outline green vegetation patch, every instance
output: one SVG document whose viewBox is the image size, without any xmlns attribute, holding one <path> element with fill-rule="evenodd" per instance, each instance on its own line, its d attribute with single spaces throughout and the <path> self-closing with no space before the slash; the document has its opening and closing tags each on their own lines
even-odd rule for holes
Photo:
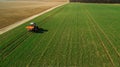
<svg viewBox="0 0 120 67">
<path fill-rule="evenodd" d="M 108 4 L 95 4 L 75 3 L 70 3 L 55 9 L 54 10 L 49 12 L 30 21 L 12 30 L 7 32 L 4 34 L 0 35 L 0 67 L 43 67 L 41 66 L 57 67 L 61 66 L 61 67 L 65 66 L 92 67 L 119 67 L 120 65 L 120 40 L 120 29 L 120 18 L 119 20 L 120 14 L 120 5 Z M 42 33 L 38 33 L 28 32 L 25 28 L 25 26 L 29 24 L 32 21 L 36 22 L 38 26 L 44 29 L 49 30 L 47 31 Z"/>
</svg>

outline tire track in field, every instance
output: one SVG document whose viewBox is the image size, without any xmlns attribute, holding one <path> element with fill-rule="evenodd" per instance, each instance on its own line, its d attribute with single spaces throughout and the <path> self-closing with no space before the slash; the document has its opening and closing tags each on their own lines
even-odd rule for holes
<svg viewBox="0 0 120 67">
<path fill-rule="evenodd" d="M 28 32 L 26 32 L 24 33 L 20 36 L 16 39 L 18 40 L 14 40 L 12 41 L 7 45 L 0 51 L 0 54 L 4 52 L 5 52 L 5 50 L 14 45 L 11 45 L 15 43 L 17 44 L 20 40 L 18 39 L 20 39 L 27 35 L 26 33 Z M 11 54 L 12 51 L 13 51 L 26 39 L 30 36 L 32 35 L 30 33 L 29 36 L 26 38 L 21 40 L 24 40 L 22 41 L 17 45 L 14 47 L 15 48 L 11 50 L 11 52 L 7 53 L 5 55 L 5 53 L 1 55 L 4 56 L 4 60 L 9 54 Z M 62 8 L 58 10 L 54 13 L 49 15 L 41 21 L 45 21 L 49 19 L 50 19 L 51 16 L 55 15 L 59 12 L 61 12 L 59 11 L 63 9 L 63 6 Z M 45 24 L 43 23 L 39 24 L 41 25 Z M 18 41 L 17 43 L 15 42 Z"/>
<path fill-rule="evenodd" d="M 108 43 L 109 43 L 111 47 L 117 55 L 118 58 L 117 62 L 118 60 L 118 66 L 120 63 L 120 54 L 117 49 L 109 38 L 100 26 L 98 25 L 96 20 L 91 16 L 90 12 L 86 9 L 87 14 L 91 19 L 92 22 L 93 20 L 93 25 L 95 25 L 97 30 L 98 29 L 99 29 L 106 39 Z"/>
<path fill-rule="evenodd" d="M 66 6 L 63 6 L 63 7 L 57 10 L 53 13 L 52 13 L 46 17 L 42 20 L 40 21 L 44 23 L 39 24 L 41 25 L 46 24 L 42 21 L 45 21 L 51 18 L 51 16 L 52 16 L 58 13 L 59 11 L 60 13 L 60 9 L 61 10 Z M 4 36 L 3 38 L 5 38 Z M 1 38 L 0 37 L 0 39 L 1 39 Z"/>
<path fill-rule="evenodd" d="M 65 22 L 64 23 L 66 16 L 64 16 L 64 20 L 63 18 L 62 23 L 60 23 L 60 24 L 57 30 L 60 30 L 58 29 L 61 28 L 61 24 L 62 26 Z M 44 53 L 49 49 L 45 49 L 47 50 L 42 53 Z M 40 58 L 39 62 L 41 60 Z M 59 31 L 57 31 L 57 32 L 58 32 Z"/>
<path fill-rule="evenodd" d="M 26 33 L 24 34 L 16 40 L 12 41 L 14 42 L 9 43 L 7 47 L 1 52 L 1 56 L 3 57 L 3 61 L 6 57 L 7 59 L 7 55 L 8 57 L 15 49 L 21 45 L 22 45 L 22 44 L 26 39 L 30 37 L 32 33 Z M 8 51 L 9 49 L 9 53 Z M 7 52 L 6 53 L 6 51 L 7 51 Z"/>
<path fill-rule="evenodd" d="M 14 34 L 13 33 L 14 32 L 9 32 L 9 34 L 5 34 L 7 33 L 5 33 L 1 35 L 0 36 L 0 40 L 1 40 L 0 44 L 2 44 L 2 41 L 6 40 L 8 36 L 10 34 Z M 22 33 L 14 33 L 15 34 L 17 34 L 13 36 L 16 36 L 17 38 L 17 36 L 21 34 Z M 23 32 L 23 30 L 17 29 L 17 31 L 22 32 Z"/>
<path fill-rule="evenodd" d="M 15 40 L 12 41 L 7 45 L 0 51 L 0 55 L 2 53 L 7 49 L 9 48 L 7 47 L 13 46 L 11 45 L 17 41 Z M 58 11 L 59 13 L 61 9 L 63 9 L 63 7 L 60 9 L 58 10 L 54 13 L 50 15 L 49 14 L 47 18 L 46 16 L 46 18 L 41 21 L 44 21 L 50 19 L 50 17 L 58 13 Z M 25 33 L 23 34 L 19 37 L 18 38 L 17 40 L 23 37 L 23 35 L 27 34 Z M 45 23 L 41 24 L 42 25 Z M 21 41 L 21 43 L 22 43 L 22 42 Z M 17 44 L 17 46 L 18 46 L 18 45 Z M 13 48 L 13 50 L 14 50 L 14 49 Z M 8 54 L 9 54 L 9 53 L 8 52 Z"/>
<path fill-rule="evenodd" d="M 53 53 L 54 55 L 55 53 L 54 57 L 55 55 L 55 62 L 57 63 L 56 67 L 58 65 L 59 66 L 58 58 L 59 59 L 58 57 L 57 59 L 57 54 L 59 51 L 57 53 L 57 49 L 58 51 L 60 47 L 58 47 L 59 43 L 57 42 L 61 42 L 60 41 L 62 37 L 62 36 L 61 37 L 61 38 L 56 40 L 56 43 L 55 43 L 53 48 L 51 49 L 53 50 L 50 55 L 51 57 Z M 61 33 L 57 35 L 62 35 L 63 35 L 64 31 L 63 29 L 65 29 L 65 22 L 60 30 L 60 32 L 58 33 Z M 54 62 L 53 60 L 51 63 L 50 61 L 50 65 Z M 45 64 L 43 64 L 43 67 L 45 67 Z M 63 22 L 66 20 L 62 21 Z M 65 18 L 65 17 L 64 16 L 64 18 Z M 61 30 L 62 30 L 62 31 L 61 32 Z M 55 52 L 54 53 L 54 51 L 55 51 Z"/>
<path fill-rule="evenodd" d="M 33 58 L 31 58 L 29 62 L 28 63 L 27 65 L 26 63 L 26 67 L 30 67 L 31 62 L 32 64 Z M 46 36 L 44 36 L 40 39 L 42 40 L 38 40 L 40 41 L 34 44 L 36 44 L 40 43 L 43 39 L 45 39 Z M 36 51 L 34 50 L 38 48 L 38 45 L 34 46 L 36 47 L 31 51 L 31 55 L 33 51 Z M 37 40 L 39 38 L 38 36 Z M 29 56 L 30 55 L 26 56 L 29 57 Z"/>
<path fill-rule="evenodd" d="M 50 17 L 58 13 L 59 12 L 61 12 L 59 11 L 65 7 L 66 6 L 61 6 L 63 7 L 57 10 L 53 13 L 52 13 L 42 20 L 41 21 L 41 22 L 44 21 L 48 20 Z M 4 38 L 6 37 L 1 37 L 0 40 L 3 38 Z M 43 23 L 41 24 L 39 25 L 41 25 L 45 24 Z"/>
<path fill-rule="evenodd" d="M 58 25 L 60 26 L 55 25 L 59 28 L 57 30 L 56 28 L 56 33 L 57 33 L 62 23 L 63 24 L 64 23 L 64 19 L 59 22 L 63 22 Z M 46 46 L 46 50 L 44 50 L 42 54 L 44 54 L 48 49 Z M 39 61 L 40 61 L 42 57 L 38 60 Z M 53 38 L 51 41 L 52 43 Z M 58 44 L 54 45 L 57 46 L 57 45 Z M 65 18 L 65 17 L 64 16 L 64 18 Z M 55 33 L 55 35 L 56 35 L 56 34 Z M 49 45 L 48 44 L 48 46 L 49 46 Z"/>
<path fill-rule="evenodd" d="M 91 46 L 92 44 L 96 52 L 97 56 L 100 56 L 100 54 L 96 44 L 97 44 L 94 39 L 94 36 L 93 36 L 91 28 L 89 22 L 86 22 L 86 23 L 88 27 L 88 29 L 90 33 L 91 41 L 92 41 L 91 44 Z M 95 32 L 94 31 L 94 33 L 95 33 Z"/>
<path fill-rule="evenodd" d="M 29 67 L 32 63 L 34 61 L 34 57 L 32 58 L 31 59 L 30 62 L 28 62 L 28 64 L 26 64 L 26 67 Z M 40 44 L 42 42 L 42 40 L 45 40 L 48 36 L 43 36 L 41 39 L 41 40 L 39 40 L 39 42 L 37 42 L 37 44 Z M 37 49 L 37 48 L 40 49 L 40 48 L 39 48 L 37 46 L 32 51 L 35 51 L 35 49 Z M 35 54 L 38 55 L 38 54 Z M 31 53 L 33 53 L 31 52 Z M 35 43 L 36 44 L 36 43 Z"/>
<path fill-rule="evenodd" d="M 56 15 L 59 11 L 60 13 L 60 9 L 61 10 L 65 7 L 63 7 L 61 8 L 55 12 L 49 15 L 45 18 L 42 20 L 40 21 L 43 22 L 39 25 L 43 25 L 45 23 L 42 21 L 46 21 L 52 17 L 50 16 Z M 16 41 L 15 39 L 12 43 L 11 41 L 11 44 Z M 26 32 L 22 34 L 22 35 L 26 34 Z M 3 48 L 4 50 L 7 46 Z M 18 38 L 19 39 L 21 36 L 18 37 Z M 0 51 L 0 53 L 1 53 L 1 52 Z"/>
<path fill-rule="evenodd" d="M 60 59 L 59 55 L 61 55 L 60 52 L 61 47 L 60 47 L 62 43 L 62 41 L 64 37 L 66 30 L 67 23 L 66 25 L 65 19 L 64 21 L 65 23 L 63 25 L 65 26 L 61 26 L 64 28 L 60 30 L 62 30 L 61 37 L 59 40 L 59 42 L 57 42 L 57 46 L 58 45 L 56 48 L 55 53 L 55 61 L 53 62 L 56 62 L 56 67 L 59 67 L 60 65 L 60 61 L 59 63 Z"/>
<path fill-rule="evenodd" d="M 50 44 L 54 38 L 58 30 L 59 29 L 57 29 L 52 36 L 48 43 L 46 47 L 42 53 L 39 59 L 38 60 L 40 61 L 42 57 L 43 57 L 45 53 L 48 49 Z"/>
<path fill-rule="evenodd" d="M 13 52 L 16 48 L 20 46 L 22 42 L 23 42 L 28 38 L 29 38 L 32 33 L 28 33 L 26 32 L 20 36 L 17 40 L 14 40 L 11 42 L 1 51 L 0 56 L 4 57 L 3 58 L 3 60 Z M 8 52 L 9 49 L 10 52 Z M 6 53 L 6 51 L 7 51 L 7 52 Z"/>
<path fill-rule="evenodd" d="M 20 25 L 30 20 L 35 19 L 33 18 L 40 16 L 38 15 L 42 15 L 56 8 L 64 5 L 68 3 L 68 2 L 61 4 L 51 8 L 45 11 L 33 16 L 23 20 L 24 21 L 19 21 L 18 23 L 11 25 L 0 30 L 3 30 L 1 31 L 0 32 L 0 34 L 4 33 L 18 26 L 19 25 Z M 4 30 L 5 29 L 7 30 Z"/>
<path fill-rule="evenodd" d="M 100 34 L 97 32 L 97 28 L 94 26 L 96 26 L 93 22 L 93 21 L 89 15 L 87 11 L 89 11 L 83 6 L 85 8 L 83 8 L 86 13 L 87 16 L 89 21 L 90 21 L 91 24 L 89 24 L 93 26 L 91 27 L 93 27 L 95 32 L 96 32 L 96 34 L 100 41 L 103 48 L 106 53 L 107 56 L 111 63 L 113 67 L 115 67 L 115 65 L 111 56 L 109 52 L 102 39 L 101 38 Z M 99 29 L 99 28 L 98 27 L 98 29 Z"/>
<path fill-rule="evenodd" d="M 16 39 L 20 39 L 26 32 L 24 32 L 24 33 L 20 35 L 20 36 L 14 40 L 12 40 L 9 44 L 4 47 L 0 49 L 0 53 L 1 53 L 6 49 L 13 43 L 17 40 Z"/>
<path fill-rule="evenodd" d="M 92 43 L 91 43 L 94 47 L 96 52 L 97 50 L 98 52 L 97 46 L 94 44 L 96 44 L 94 40 L 94 36 L 92 35 L 92 31 L 90 27 L 90 24 L 86 22 L 87 25 L 89 30 L 91 39 L 92 39 Z"/>
<path fill-rule="evenodd" d="M 94 25 L 95 23 L 98 29 L 99 27 L 99 29 L 103 35 L 104 35 L 108 42 L 112 47 L 118 56 L 119 58 L 120 56 L 119 52 L 118 52 L 116 47 L 114 47 L 112 42 L 109 38 L 105 33 L 102 28 L 98 25 L 96 21 L 91 15 L 89 11 L 87 9 L 87 12 L 89 16 L 94 23 Z"/>
<path fill-rule="evenodd" d="M 26 40 L 29 36 L 26 35 L 26 36 L 27 37 L 23 36 L 19 39 L 17 40 L 13 43 L 11 44 L 15 44 L 13 45 L 14 47 L 9 47 L 12 49 L 8 50 L 11 52 L 4 52 L 2 55 L 3 59 L 1 60 L 3 60 L 13 52 L 16 48 L 20 46 L 22 42 Z M 16 44 L 17 44 L 15 47 L 14 45 Z M 29 34 L 28 33 L 28 35 L 29 35 Z"/>
<path fill-rule="evenodd" d="M 110 39 L 109 38 L 105 33 L 102 28 L 97 24 L 96 20 L 91 16 L 90 13 L 88 12 L 88 14 L 92 21 L 93 21 L 93 25 L 97 25 L 95 26 L 96 29 L 99 29 L 101 33 L 103 34 L 106 39 L 107 40 L 111 47 L 117 55 L 118 59 L 120 59 L 120 55 L 119 52 L 117 51 L 117 48 L 112 45 L 114 45 Z M 120 64 L 120 60 L 116 60 L 119 61 L 118 64 Z M 115 63 L 114 63 L 114 67 L 115 67 Z M 88 11 L 88 10 L 87 10 Z M 97 31 L 97 30 L 96 30 Z M 102 39 L 101 39 L 102 40 Z M 104 42 L 103 43 L 104 43 Z M 108 51 L 109 52 L 109 51 Z M 109 53 L 110 54 L 110 53 Z M 111 57 L 112 58 L 112 57 Z M 114 62 L 114 61 L 113 61 Z"/>
<path fill-rule="evenodd" d="M 66 18 L 68 15 L 69 14 L 65 14 L 66 17 L 64 17 L 65 19 L 63 22 L 65 23 L 61 25 L 63 25 L 61 29 L 62 30 L 61 37 L 59 40 L 59 42 L 57 42 L 57 45 L 60 45 L 56 47 L 57 49 L 55 51 L 55 61 L 52 62 L 56 62 L 56 67 L 59 67 L 60 65 L 60 61 L 59 63 L 60 59 L 60 56 L 58 55 L 61 55 L 60 52 L 61 47 L 60 47 L 62 44 L 62 42 L 64 38 L 64 36 L 67 30 L 66 30 L 68 26 L 66 25 L 69 25 L 65 22 Z"/>
<path fill-rule="evenodd" d="M 95 48 L 95 49 L 97 52 L 97 56 L 101 56 L 103 54 L 100 55 L 99 51 L 98 50 L 96 44 L 98 43 L 95 42 L 93 37 L 95 36 L 92 35 L 92 29 L 91 31 L 92 27 L 94 31 L 93 30 L 93 34 L 94 32 L 98 38 L 101 36 L 98 36 L 98 32 L 94 29 L 96 28 L 93 28 L 92 24 L 90 24 L 89 22 L 87 23 L 90 31 L 90 35 L 93 40 L 92 43 Z M 99 39 L 96 39 L 98 42 L 102 40 Z M 102 45 L 103 51 L 105 51 L 103 47 Z M 109 60 L 108 56 L 107 57 Z M 100 48 L 100 47 L 99 46 L 99 48 Z M 105 53 L 106 55 L 106 52 Z"/>
<path fill-rule="evenodd" d="M 72 26 L 73 20 L 74 20 L 72 16 L 66 17 L 71 20 L 70 21 L 67 25 L 69 25 L 66 27 L 70 27 L 68 29 L 69 31 L 67 43 L 66 53 L 67 51 L 66 56 L 66 66 L 68 64 L 69 67 L 71 64 L 71 56 L 72 46 L 72 42 L 73 38 L 72 40 L 72 35 L 71 35 L 73 27 Z M 67 24 L 67 21 L 66 22 Z"/>
<path fill-rule="evenodd" d="M 30 66 L 34 60 L 34 57 L 32 57 L 28 63 L 27 65 L 26 63 L 26 67 L 30 67 Z M 44 40 L 48 37 L 45 35 L 39 40 L 40 41 L 34 44 L 40 44 L 42 41 L 43 40 Z M 38 49 L 36 48 L 41 49 L 37 47 L 39 46 L 38 45 L 36 45 L 35 48 L 33 48 L 32 52 L 31 50 L 31 55 L 33 51 L 34 53 L 35 49 Z M 40 37 L 36 38 L 39 39 L 39 38 Z M 29 56 L 30 55 L 26 56 L 29 57 Z M 35 54 L 35 56 L 36 56 L 36 55 Z"/>
<path fill-rule="evenodd" d="M 113 66 L 114 67 L 115 67 L 115 65 L 111 56 L 107 48 L 101 38 L 95 27 L 94 26 L 94 31 L 95 31 L 97 36 L 101 42 L 102 47 L 103 46 L 105 53 L 106 51 L 107 57 L 108 57 L 110 61 Z M 89 21 L 92 22 L 90 18 L 89 17 Z"/>
<path fill-rule="evenodd" d="M 38 60 L 38 61 L 42 61 L 41 60 L 45 53 L 48 49 L 50 44 L 54 38 L 56 34 L 59 30 L 64 22 L 65 19 L 64 19 L 60 22 L 62 22 L 59 26 L 58 25 L 56 30 L 49 41 L 46 47 L 42 53 L 39 59 Z"/>
<path fill-rule="evenodd" d="M 11 44 L 13 44 L 18 40 L 22 38 L 23 36 L 27 36 L 23 34 L 22 35 L 21 34 L 17 40 L 14 40 L 10 42 L 10 43 L 3 48 L 2 49 L 0 52 L 0 53 L 4 53 L 6 49 L 7 50 L 9 47 L 14 46 Z M 26 32 L 25 31 L 25 33 L 26 33 Z"/>
<path fill-rule="evenodd" d="M 54 14 L 52 14 L 45 19 L 41 21 L 46 21 L 51 18 L 51 16 L 54 16 L 59 13 L 64 7 L 62 7 L 62 8 L 58 10 Z M 26 65 L 26 67 L 29 67 L 33 60 L 33 58 L 30 60 L 30 62 Z M 42 40 L 45 39 L 45 37 L 47 37 L 47 36 L 45 36 L 39 41 L 39 44 Z M 46 24 L 44 23 L 40 25 Z M 48 42 L 51 42 L 52 40 Z M 57 33 L 57 32 L 55 34 Z M 53 36 L 55 36 L 53 35 Z M 57 30 L 56 31 L 57 31 Z M 52 38 L 51 38 L 52 39 Z M 49 46 L 49 45 L 48 45 Z M 36 47 L 37 48 L 37 47 Z M 34 49 L 35 49 L 35 48 Z M 46 48 L 47 49 L 47 48 Z M 43 54 L 43 53 L 42 53 Z"/>
</svg>

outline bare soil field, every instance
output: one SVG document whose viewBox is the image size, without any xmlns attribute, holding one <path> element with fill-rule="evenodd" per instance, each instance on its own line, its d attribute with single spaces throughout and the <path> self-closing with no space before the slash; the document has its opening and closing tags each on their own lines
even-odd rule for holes
<svg viewBox="0 0 120 67">
<path fill-rule="evenodd" d="M 0 29 L 16 22 L 31 16 L 37 14 L 46 10 L 57 5 L 59 5 L 65 2 L 48 2 L 34 1 L 2 1 L 4 2 L 0 2 Z"/>
</svg>

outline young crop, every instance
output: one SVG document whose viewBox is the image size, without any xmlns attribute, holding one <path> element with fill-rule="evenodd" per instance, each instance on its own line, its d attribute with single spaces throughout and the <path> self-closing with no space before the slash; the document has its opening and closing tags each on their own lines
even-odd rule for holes
<svg viewBox="0 0 120 67">
<path fill-rule="evenodd" d="M 120 21 L 119 16 L 120 18 L 120 10 L 119 5 L 109 4 L 108 5 L 102 4 L 95 4 L 75 3 L 70 3 L 55 9 L 54 10 L 49 12 L 30 21 L 12 30 L 7 32 L 4 34 L 0 35 L 0 66 L 3 67 L 44 67 L 48 66 L 53 67 L 53 66 L 57 67 L 62 66 L 60 67 L 67 66 L 90 67 L 119 67 L 120 65 L 120 43 L 119 41 L 120 37 L 119 33 L 120 33 L 119 29 Z M 33 21 L 37 23 L 39 27 L 43 28 L 49 31 L 46 32 L 40 33 L 38 33 L 28 32 L 25 28 L 26 25 L 32 21 Z"/>
</svg>

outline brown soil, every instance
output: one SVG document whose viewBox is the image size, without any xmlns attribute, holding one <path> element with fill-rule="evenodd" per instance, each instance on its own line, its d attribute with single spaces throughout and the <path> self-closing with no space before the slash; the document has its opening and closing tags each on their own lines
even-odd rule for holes
<svg viewBox="0 0 120 67">
<path fill-rule="evenodd" d="M 0 29 L 7 26 L 12 24 L 16 22 L 31 16 L 37 14 L 46 10 L 57 5 L 59 5 L 63 3 L 64 2 L 46 2 L 32 1 L 8 1 L 6 2 L 0 2 Z"/>
</svg>

